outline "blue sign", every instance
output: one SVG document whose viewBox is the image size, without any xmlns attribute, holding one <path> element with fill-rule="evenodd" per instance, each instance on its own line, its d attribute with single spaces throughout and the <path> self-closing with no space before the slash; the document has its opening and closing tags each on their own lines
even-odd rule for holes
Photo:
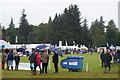
<svg viewBox="0 0 120 80">
<path fill-rule="evenodd" d="M 2 48 L 5 48 L 5 45 L 2 45 Z"/>
<path fill-rule="evenodd" d="M 62 60 L 60 64 L 62 67 L 63 68 L 67 68 L 68 66 L 68 59 L 63 59 L 65 60 Z"/>
<path fill-rule="evenodd" d="M 83 61 L 84 57 L 82 56 L 67 56 L 67 59 L 63 59 L 60 64 L 62 67 L 63 68 L 68 68 L 69 70 L 70 72 L 70 70 L 75 71 L 82 70 L 83 68 Z"/>
</svg>

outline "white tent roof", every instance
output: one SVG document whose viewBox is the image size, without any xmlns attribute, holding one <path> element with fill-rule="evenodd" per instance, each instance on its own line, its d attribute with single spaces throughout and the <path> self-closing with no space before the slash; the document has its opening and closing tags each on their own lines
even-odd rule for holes
<svg viewBox="0 0 120 80">
<path fill-rule="evenodd" d="M 1 49 L 3 44 L 4 45 L 6 50 L 6 48 L 9 49 L 14 48 L 14 47 L 10 45 L 10 44 L 3 40 L 0 40 L 0 47 Z"/>
<path fill-rule="evenodd" d="M 28 44 L 30 45 L 26 45 L 26 47 L 35 48 L 41 44 Z"/>
<path fill-rule="evenodd" d="M 112 45 L 111 44 L 110 49 L 114 49 L 116 48 Z"/>
<path fill-rule="evenodd" d="M 85 45 L 81 45 L 80 47 L 81 49 L 85 49 L 88 50 L 88 49 Z"/>
</svg>

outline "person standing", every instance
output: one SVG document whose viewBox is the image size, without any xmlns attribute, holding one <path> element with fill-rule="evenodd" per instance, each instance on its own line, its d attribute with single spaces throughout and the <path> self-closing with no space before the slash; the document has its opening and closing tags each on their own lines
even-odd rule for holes
<svg viewBox="0 0 120 80">
<path fill-rule="evenodd" d="M 40 74 L 42 74 L 41 65 L 41 57 L 39 52 L 37 50 L 35 54 L 36 54 L 36 59 L 35 68 L 35 72 L 36 74 L 36 70 L 37 66 L 39 66 L 40 72 Z"/>
<path fill-rule="evenodd" d="M 13 50 L 10 50 L 9 54 L 8 52 L 8 59 L 7 57 L 8 61 L 7 59 L 8 63 L 7 69 L 8 71 L 10 66 L 11 66 L 11 70 L 13 70 Z"/>
<path fill-rule="evenodd" d="M 104 73 L 108 72 L 107 71 L 107 66 L 109 69 L 109 73 L 111 71 L 111 67 L 110 63 L 112 59 L 112 55 L 108 52 L 110 52 L 109 49 L 108 49 L 105 55 L 105 62 L 104 69 L 105 67 Z"/>
<path fill-rule="evenodd" d="M 114 63 L 117 65 L 119 57 L 118 53 L 116 52 L 115 51 L 114 59 Z"/>
<path fill-rule="evenodd" d="M 20 61 L 20 57 L 18 53 L 16 52 L 14 57 L 15 63 L 15 70 L 18 70 L 19 63 Z"/>
<path fill-rule="evenodd" d="M 104 50 L 103 48 L 101 55 L 100 53 L 100 58 L 102 63 L 102 67 L 104 67 L 105 59 L 105 55 Z"/>
<path fill-rule="evenodd" d="M 53 73 L 58 73 L 58 53 L 57 55 L 54 51 L 54 57 L 53 55 L 52 60 L 54 64 L 55 72 Z"/>
<path fill-rule="evenodd" d="M 32 75 L 36 75 L 35 67 L 36 59 L 35 51 L 33 50 L 31 55 L 28 59 L 30 60 L 30 66 Z"/>
<path fill-rule="evenodd" d="M 2 52 L 2 69 L 4 69 L 5 65 L 7 58 L 6 60 L 7 57 L 5 52 Z"/>
<path fill-rule="evenodd" d="M 117 50 L 119 60 L 118 63 L 120 63 L 120 49 Z"/>
<path fill-rule="evenodd" d="M 42 73 L 44 73 L 44 70 L 46 74 L 47 72 L 47 68 L 49 60 L 49 56 L 46 49 L 45 49 L 41 56 L 42 56 Z"/>
</svg>

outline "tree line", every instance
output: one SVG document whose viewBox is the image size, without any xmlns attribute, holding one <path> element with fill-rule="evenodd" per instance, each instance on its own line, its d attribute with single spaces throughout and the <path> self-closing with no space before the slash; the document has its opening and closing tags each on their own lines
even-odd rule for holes
<svg viewBox="0 0 120 80">
<path fill-rule="evenodd" d="M 114 20 L 111 19 L 108 23 L 109 24 L 105 25 L 105 21 L 103 20 L 103 16 L 100 16 L 100 19 L 96 19 L 93 23 L 92 21 L 90 26 L 88 26 L 87 21 L 87 19 L 82 17 L 78 7 L 77 5 L 70 5 L 69 7 L 64 9 L 63 13 L 59 14 L 56 13 L 54 18 L 53 20 L 50 16 L 47 23 L 40 23 L 38 26 L 29 24 L 29 23 L 26 18 L 25 10 L 23 8 L 22 14 L 20 18 L 19 28 L 15 28 L 15 25 L 12 18 L 11 17 L 11 21 L 9 25 L 9 28 L 5 29 L 6 28 L 2 27 L 3 39 L 10 42 L 10 43 L 15 44 L 15 36 L 18 36 L 18 40 L 17 44 L 20 43 L 41 43 L 58 44 L 59 41 L 63 41 L 64 42 L 63 44 L 67 41 L 69 45 L 73 45 L 73 41 L 80 45 L 83 44 L 90 48 L 91 47 L 98 46 L 96 47 L 102 46 L 106 46 L 106 44 L 107 42 L 116 46 L 116 45 L 120 45 L 120 33 L 116 27 Z"/>
</svg>

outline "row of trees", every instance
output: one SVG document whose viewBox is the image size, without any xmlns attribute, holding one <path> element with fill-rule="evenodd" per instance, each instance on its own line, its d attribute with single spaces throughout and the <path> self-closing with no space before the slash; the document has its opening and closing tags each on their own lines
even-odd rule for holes
<svg viewBox="0 0 120 80">
<path fill-rule="evenodd" d="M 61 14 L 57 14 L 57 12 L 53 20 L 50 16 L 48 22 L 49 23 L 42 23 L 37 26 L 33 25 L 29 25 L 29 24 L 26 18 L 25 10 L 23 10 L 22 15 L 20 18 L 20 24 L 19 28 L 15 28 L 15 26 L 13 22 L 13 20 L 11 17 L 10 27 L 6 29 L 3 26 L 3 39 L 8 41 L 11 43 L 15 43 L 15 36 L 18 36 L 18 43 L 43 43 L 58 44 L 58 41 L 68 41 L 69 46 L 70 45 L 73 45 L 73 41 L 75 41 L 78 45 L 84 44 L 88 47 L 99 46 L 106 46 L 106 42 L 110 43 L 114 45 L 119 45 L 120 43 L 120 33 L 116 27 L 116 26 L 113 20 L 110 20 L 106 26 L 104 21 L 102 15 L 99 20 L 97 18 L 93 23 L 92 21 L 90 28 L 87 23 L 87 19 L 83 19 L 82 15 L 81 17 L 81 11 L 80 13 L 79 9 L 77 5 L 71 5 L 67 8 L 65 8 L 63 13 Z"/>
</svg>

